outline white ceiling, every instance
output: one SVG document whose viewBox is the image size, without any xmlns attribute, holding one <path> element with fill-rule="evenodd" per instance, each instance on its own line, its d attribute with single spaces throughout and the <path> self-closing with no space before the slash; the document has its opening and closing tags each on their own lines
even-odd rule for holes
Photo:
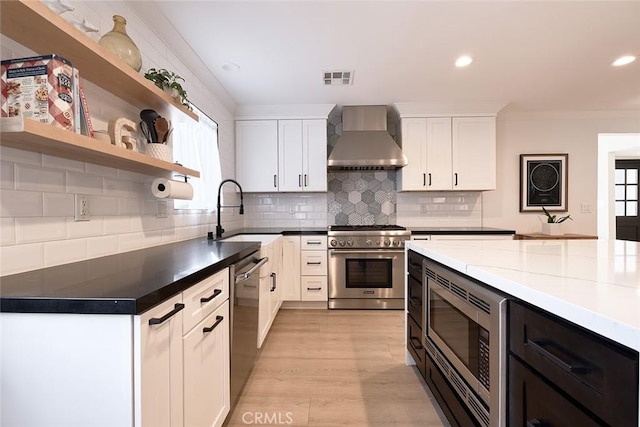
<svg viewBox="0 0 640 427">
<path fill-rule="evenodd" d="M 447 105 L 486 103 L 506 104 L 509 111 L 544 110 L 640 110 L 640 59 L 625 67 L 611 67 L 611 61 L 624 54 L 640 54 L 640 1 L 532 1 L 362 1 L 354 0 L 332 1 L 215 1 L 161 1 L 152 3 L 173 25 L 184 40 L 173 39 L 178 49 L 186 42 L 237 104 L 303 104 L 334 103 L 339 105 L 390 104 L 397 102 L 423 102 Z M 354 80 L 351 86 L 323 86 L 322 70 L 354 70 Z M 456 69 L 452 63 L 461 54 L 471 55 L 475 60 L 468 68 Z M 223 65 L 235 63 L 241 68 L 235 72 L 224 71 Z M 159 34 L 167 34 L 167 29 L 148 20 Z"/>
</svg>

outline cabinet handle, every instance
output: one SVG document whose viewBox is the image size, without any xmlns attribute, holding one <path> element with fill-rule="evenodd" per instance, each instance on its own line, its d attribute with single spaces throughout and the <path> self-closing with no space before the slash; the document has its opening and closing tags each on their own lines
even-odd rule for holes
<svg viewBox="0 0 640 427">
<path fill-rule="evenodd" d="M 426 175 L 427 174 L 423 173 L 423 186 L 426 186 Z"/>
<path fill-rule="evenodd" d="M 323 242 L 319 241 L 307 241 L 307 245 L 319 245 Z"/>
<path fill-rule="evenodd" d="M 176 303 L 173 310 L 163 316 L 159 318 L 151 318 L 149 321 L 149 325 L 155 325 L 160 324 L 167 320 L 174 315 L 180 311 L 185 308 L 185 305 L 181 303 Z"/>
<path fill-rule="evenodd" d="M 307 290 L 310 291 L 321 291 L 322 288 L 320 287 L 307 287 Z"/>
<path fill-rule="evenodd" d="M 527 344 L 529 345 L 541 355 L 560 368 L 567 372 L 572 373 L 583 374 L 589 371 L 587 364 L 577 362 L 577 363 L 568 362 L 560 358 L 557 353 L 563 353 L 567 355 L 572 355 L 572 354 L 550 340 L 543 339 L 535 340 L 527 339 Z M 559 351 L 555 354 L 546 349 L 545 347 L 556 347 Z"/>
<path fill-rule="evenodd" d="M 422 304 L 421 300 L 419 298 L 415 297 L 410 297 L 409 299 L 409 303 L 413 306 L 420 307 Z"/>
<path fill-rule="evenodd" d="M 552 427 L 552 425 L 550 423 L 543 420 L 536 419 L 532 419 L 527 421 L 527 427 Z"/>
<path fill-rule="evenodd" d="M 223 321 L 224 317 L 222 316 L 217 315 L 215 323 L 210 327 L 204 327 L 203 329 L 203 333 L 206 333 L 204 334 L 211 332 Z"/>
<path fill-rule="evenodd" d="M 458 186 L 458 173 L 454 173 L 455 179 L 455 186 Z"/>
<path fill-rule="evenodd" d="M 302 187 L 302 175 L 299 174 L 299 187 Z"/>
<path fill-rule="evenodd" d="M 307 262 L 307 265 L 320 265 L 323 263 L 319 262 Z"/>
<path fill-rule="evenodd" d="M 429 180 L 428 181 L 428 186 L 431 186 L 432 184 L 431 173 L 429 173 L 428 176 Z"/>
<path fill-rule="evenodd" d="M 410 339 L 412 347 L 418 350 L 422 349 L 422 345 L 421 341 L 418 338 L 414 337 L 410 337 Z M 417 345 L 416 343 L 417 341 Z"/>
<path fill-rule="evenodd" d="M 277 277 L 276 273 L 273 273 L 273 271 L 270 275 L 272 279 L 272 285 L 270 291 L 270 292 L 274 292 L 276 289 L 277 284 L 276 286 Z"/>
<path fill-rule="evenodd" d="M 201 298 L 200 300 L 201 304 L 204 303 L 211 301 L 213 299 L 222 293 L 222 290 L 218 289 L 215 289 L 213 295 L 207 298 Z"/>
<path fill-rule="evenodd" d="M 308 185 L 308 175 L 306 174 L 304 174 L 304 186 L 307 187 Z"/>
<path fill-rule="evenodd" d="M 274 188 L 277 188 L 277 175 L 274 174 L 273 179 L 273 184 Z"/>
</svg>

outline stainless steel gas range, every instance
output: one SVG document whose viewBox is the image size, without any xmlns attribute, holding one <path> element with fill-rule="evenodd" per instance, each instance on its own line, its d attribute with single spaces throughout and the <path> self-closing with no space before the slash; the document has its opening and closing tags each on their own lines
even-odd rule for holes
<svg viewBox="0 0 640 427">
<path fill-rule="evenodd" d="M 410 238 L 410 231 L 403 227 L 395 225 L 367 225 L 345 226 L 335 225 L 328 228 L 328 287 L 329 297 L 328 308 L 333 309 L 402 309 L 404 305 L 404 242 Z"/>
</svg>

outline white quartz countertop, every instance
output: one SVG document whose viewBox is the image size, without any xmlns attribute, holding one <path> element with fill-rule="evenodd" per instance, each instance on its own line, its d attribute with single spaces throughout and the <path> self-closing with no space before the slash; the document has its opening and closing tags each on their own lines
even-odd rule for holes
<svg viewBox="0 0 640 427">
<path fill-rule="evenodd" d="M 615 240 L 461 240 L 455 241 L 407 241 L 406 247 L 504 292 L 566 319 L 594 332 L 634 349 L 640 352 L 640 243 Z"/>
</svg>

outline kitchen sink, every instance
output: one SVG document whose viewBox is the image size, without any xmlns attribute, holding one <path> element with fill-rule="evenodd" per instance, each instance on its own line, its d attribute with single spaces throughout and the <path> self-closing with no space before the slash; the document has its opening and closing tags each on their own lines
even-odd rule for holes
<svg viewBox="0 0 640 427">
<path fill-rule="evenodd" d="M 242 234 L 224 238 L 223 237 L 222 241 L 231 242 L 261 242 L 261 244 L 266 245 L 270 244 L 281 236 L 280 234 Z"/>
</svg>

